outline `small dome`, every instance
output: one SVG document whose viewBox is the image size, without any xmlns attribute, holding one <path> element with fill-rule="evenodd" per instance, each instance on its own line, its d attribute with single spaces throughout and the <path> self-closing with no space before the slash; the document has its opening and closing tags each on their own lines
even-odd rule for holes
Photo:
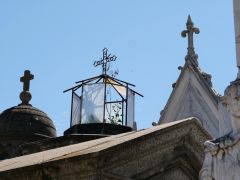
<svg viewBox="0 0 240 180">
<path fill-rule="evenodd" d="M 0 135 L 7 134 L 21 135 L 24 134 L 28 135 L 32 134 L 49 137 L 56 137 L 56 130 L 52 120 L 48 117 L 45 113 L 38 109 L 29 105 L 19 105 L 6 110 L 0 114 Z"/>
</svg>

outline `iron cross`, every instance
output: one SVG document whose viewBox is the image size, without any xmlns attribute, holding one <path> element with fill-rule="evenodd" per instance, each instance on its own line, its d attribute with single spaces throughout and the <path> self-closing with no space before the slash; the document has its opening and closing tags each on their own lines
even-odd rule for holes
<svg viewBox="0 0 240 180">
<path fill-rule="evenodd" d="M 109 49 L 105 48 L 103 50 L 103 56 L 101 60 L 97 61 L 94 62 L 94 63 L 95 68 L 97 66 L 102 65 L 102 73 L 105 74 L 107 73 L 107 64 L 112 61 L 116 61 L 117 57 L 115 55 L 111 56 L 111 54 L 108 54 L 108 50 Z"/>
<path fill-rule="evenodd" d="M 30 80 L 33 80 L 34 79 L 34 75 L 31 74 L 29 70 L 25 70 L 24 72 L 24 76 L 20 78 L 20 81 L 23 82 L 23 91 L 29 91 L 30 84 Z"/>
<path fill-rule="evenodd" d="M 189 14 L 188 19 L 186 25 L 187 26 L 187 30 L 182 31 L 181 35 L 183 36 L 181 37 L 186 37 L 188 34 L 188 56 L 187 54 L 186 58 L 192 58 L 197 59 L 197 54 L 196 56 L 194 49 L 193 36 L 194 32 L 195 34 L 199 34 L 200 32 L 200 30 L 198 28 L 194 27 L 194 24 L 191 19 L 190 15 Z"/>
</svg>

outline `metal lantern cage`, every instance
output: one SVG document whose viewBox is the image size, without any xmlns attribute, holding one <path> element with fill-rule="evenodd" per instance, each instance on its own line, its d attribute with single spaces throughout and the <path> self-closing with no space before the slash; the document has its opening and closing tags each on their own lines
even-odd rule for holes
<svg viewBox="0 0 240 180">
<path fill-rule="evenodd" d="M 104 124 L 104 123 L 124 126 L 134 129 L 135 116 L 134 112 L 135 108 L 135 95 L 143 96 L 137 92 L 131 89 L 130 87 L 135 87 L 135 85 L 129 83 L 115 78 L 114 76 L 109 76 L 107 72 L 109 68 L 108 63 L 116 61 L 117 57 L 114 55 L 108 54 L 108 49 L 104 47 L 102 57 L 99 61 L 95 61 L 93 65 L 96 67 L 98 66 L 102 66 L 102 74 L 98 76 L 84 80 L 76 82 L 77 85 L 63 92 L 72 91 L 71 113 L 70 128 L 77 125 L 81 125 L 94 124 Z"/>
<path fill-rule="evenodd" d="M 135 108 L 135 94 L 143 96 L 129 87 L 134 87 L 135 85 L 129 83 L 115 78 L 110 76 L 106 74 L 102 74 L 102 75 L 76 82 L 77 85 L 63 92 L 72 91 L 71 116 L 70 127 L 80 124 L 101 123 L 107 123 L 126 126 L 133 128 L 134 126 L 135 116 L 134 112 Z"/>
</svg>

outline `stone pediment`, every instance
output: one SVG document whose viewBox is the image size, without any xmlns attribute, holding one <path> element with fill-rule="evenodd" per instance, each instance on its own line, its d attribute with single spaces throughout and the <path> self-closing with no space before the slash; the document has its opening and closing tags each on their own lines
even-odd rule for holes
<svg viewBox="0 0 240 180">
<path fill-rule="evenodd" d="M 212 87 L 211 76 L 201 71 L 201 69 L 192 63 L 187 61 L 182 69 L 181 68 L 181 73 L 176 83 L 173 88 L 173 90 L 164 109 L 161 114 L 160 121 L 159 119 L 159 124 L 170 122 L 189 117 L 197 117 L 200 121 L 204 128 L 214 137 L 219 137 L 219 113 L 218 106 L 220 99 L 220 95 L 216 93 L 216 92 Z"/>
<path fill-rule="evenodd" d="M 38 180 L 43 179 L 72 179 L 103 179 L 107 180 L 114 179 L 124 180 L 129 179 L 185 179 L 197 179 L 204 157 L 204 151 L 203 142 L 212 137 L 202 128 L 196 119 L 192 118 L 174 122 L 168 123 L 140 131 L 127 133 L 90 141 L 69 146 L 50 150 L 7 160 L 0 162 L 0 173 L 1 179 L 19 179 L 17 180 L 30 179 Z"/>
</svg>

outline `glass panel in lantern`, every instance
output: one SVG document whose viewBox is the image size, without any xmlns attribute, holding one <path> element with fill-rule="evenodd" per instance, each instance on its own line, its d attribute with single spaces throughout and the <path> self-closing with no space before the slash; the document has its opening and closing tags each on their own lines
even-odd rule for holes
<svg viewBox="0 0 240 180">
<path fill-rule="evenodd" d="M 73 91 L 72 98 L 72 113 L 71 126 L 73 126 L 80 123 L 81 107 L 81 97 L 80 97 L 75 93 Z"/>
<path fill-rule="evenodd" d="M 106 81 L 107 83 L 112 85 L 115 89 L 115 91 L 119 91 L 117 92 L 122 95 L 124 99 L 125 97 L 126 99 L 126 87 L 123 86 L 117 82 L 112 80 L 113 79 L 108 78 Z"/>
<path fill-rule="evenodd" d="M 135 117 L 135 94 L 132 90 L 128 89 L 128 95 L 127 104 L 128 102 L 127 107 L 127 126 L 132 127 L 133 127 L 135 118 L 134 115 Z"/>
<path fill-rule="evenodd" d="M 91 123 L 102 123 L 103 121 L 104 102 L 104 90 L 105 85 L 103 83 L 99 83 L 95 84 L 83 85 L 83 92 L 82 96 L 83 100 L 82 105 L 82 117 L 81 122 L 82 124 Z"/>
<path fill-rule="evenodd" d="M 123 102 L 108 102 L 110 103 L 106 103 L 105 108 L 105 119 L 106 123 L 116 124 L 123 125 L 124 121 L 123 123 Z"/>
<path fill-rule="evenodd" d="M 106 84 L 106 102 L 111 102 L 122 101 L 124 97 L 123 96 L 112 84 Z"/>
</svg>

